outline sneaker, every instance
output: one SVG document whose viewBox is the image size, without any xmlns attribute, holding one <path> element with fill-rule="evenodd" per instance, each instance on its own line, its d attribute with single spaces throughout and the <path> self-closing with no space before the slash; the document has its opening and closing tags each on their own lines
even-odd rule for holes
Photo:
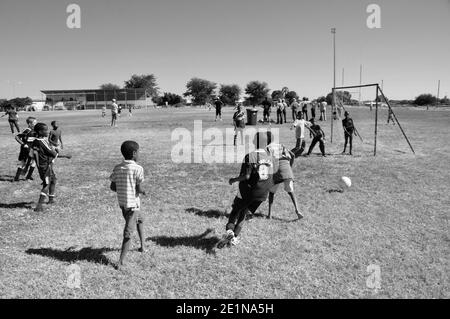
<svg viewBox="0 0 450 319">
<path fill-rule="evenodd" d="M 229 244 L 234 237 L 234 232 L 231 230 L 227 230 L 226 234 L 224 234 L 222 238 L 217 244 L 217 248 L 221 249 L 222 248 Z"/>
<path fill-rule="evenodd" d="M 233 246 L 237 246 L 238 245 L 240 241 L 238 237 L 234 237 L 230 240 L 230 244 Z"/>
</svg>

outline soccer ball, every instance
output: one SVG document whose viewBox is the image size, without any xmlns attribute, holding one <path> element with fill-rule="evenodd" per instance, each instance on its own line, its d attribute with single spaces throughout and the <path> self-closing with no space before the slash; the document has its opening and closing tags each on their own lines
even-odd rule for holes
<svg viewBox="0 0 450 319">
<path fill-rule="evenodd" d="M 343 178 L 342 176 L 339 182 L 340 185 L 343 189 L 350 188 L 352 184 L 351 179 L 348 177 L 343 176 Z"/>
</svg>

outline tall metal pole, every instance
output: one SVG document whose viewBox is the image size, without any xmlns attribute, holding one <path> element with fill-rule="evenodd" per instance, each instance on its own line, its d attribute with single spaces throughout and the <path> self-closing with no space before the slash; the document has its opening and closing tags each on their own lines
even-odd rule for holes
<svg viewBox="0 0 450 319">
<path fill-rule="evenodd" d="M 334 119 L 335 99 L 335 92 L 334 88 L 336 87 L 336 45 L 335 40 L 336 28 L 332 28 L 331 31 L 333 35 L 333 84 L 332 97 L 331 114 L 330 119 L 331 117 L 331 137 L 330 141 L 332 144 L 333 140 L 333 125 Z"/>
<path fill-rule="evenodd" d="M 343 67 L 342 72 L 342 86 L 344 86 L 344 78 L 345 70 Z"/>
<path fill-rule="evenodd" d="M 375 122 L 375 127 L 374 144 L 374 156 L 376 156 L 377 146 L 377 133 L 378 115 L 378 97 L 379 87 L 377 83 L 376 90 L 376 97 L 375 101 L 376 105 Z"/>
<path fill-rule="evenodd" d="M 360 64 L 360 83 L 358 84 L 362 85 L 362 64 Z M 361 87 L 359 87 L 359 105 L 361 105 Z"/>
<path fill-rule="evenodd" d="M 438 80 L 438 84 L 437 99 L 437 105 L 439 102 L 440 88 L 440 80 Z"/>
</svg>

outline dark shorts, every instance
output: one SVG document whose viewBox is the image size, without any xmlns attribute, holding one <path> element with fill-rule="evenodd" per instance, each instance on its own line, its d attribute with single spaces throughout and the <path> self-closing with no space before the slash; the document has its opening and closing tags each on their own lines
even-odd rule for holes
<svg viewBox="0 0 450 319">
<path fill-rule="evenodd" d="M 117 114 L 116 113 L 112 113 L 112 119 L 115 120 L 117 119 Z"/>
<path fill-rule="evenodd" d="M 52 166 L 50 166 L 45 169 L 44 169 L 38 167 L 38 169 L 39 175 L 42 181 L 42 185 L 44 189 L 46 187 L 52 182 L 56 182 L 57 179 Z"/>
<path fill-rule="evenodd" d="M 141 213 L 140 209 L 131 208 L 127 208 L 121 207 L 122 213 L 125 220 L 125 225 L 123 234 L 124 238 L 131 238 L 135 225 L 143 223 L 144 221 L 143 217 Z"/>
</svg>

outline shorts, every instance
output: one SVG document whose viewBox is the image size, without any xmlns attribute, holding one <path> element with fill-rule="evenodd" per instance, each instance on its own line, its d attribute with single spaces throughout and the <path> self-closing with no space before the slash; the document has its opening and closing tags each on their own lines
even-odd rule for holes
<svg viewBox="0 0 450 319">
<path fill-rule="evenodd" d="M 53 168 L 54 167 L 50 166 L 45 170 L 41 169 L 38 166 L 38 169 L 39 175 L 42 181 L 42 184 L 43 188 L 47 187 L 52 181 L 55 182 L 57 181 L 56 176 L 53 170 Z"/>
<path fill-rule="evenodd" d="M 292 168 L 289 161 L 283 159 L 278 161 L 278 169 L 273 178 L 274 179 L 274 183 L 277 184 L 282 182 L 286 180 L 294 180 L 294 176 L 293 173 Z"/>
<path fill-rule="evenodd" d="M 123 237 L 128 239 L 131 238 L 135 225 L 140 224 L 144 222 L 140 209 L 134 208 L 127 208 L 121 207 L 122 213 L 125 220 L 125 225 L 124 230 Z"/>
<path fill-rule="evenodd" d="M 115 113 L 112 114 L 112 119 L 115 120 L 117 119 L 117 114 Z"/>
<path fill-rule="evenodd" d="M 283 182 L 285 191 L 289 193 L 294 191 L 293 182 L 293 180 L 291 179 L 287 180 L 284 180 Z M 278 190 L 278 189 L 281 184 L 282 183 L 280 183 L 275 185 L 270 189 L 270 193 L 271 193 L 275 194 Z"/>
</svg>

